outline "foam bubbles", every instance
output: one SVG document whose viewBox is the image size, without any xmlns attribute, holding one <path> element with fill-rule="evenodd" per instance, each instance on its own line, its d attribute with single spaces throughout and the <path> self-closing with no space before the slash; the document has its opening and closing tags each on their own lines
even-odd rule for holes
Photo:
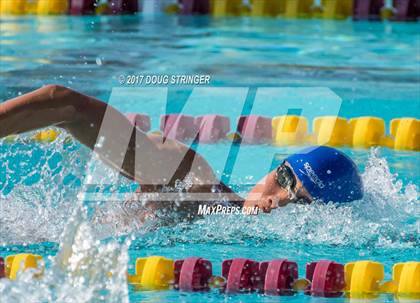
<svg viewBox="0 0 420 303">
<path fill-rule="evenodd" d="M 136 233 L 137 238 L 131 248 L 136 250 L 144 248 L 172 246 L 177 243 L 192 244 L 202 243 L 206 246 L 218 244 L 249 246 L 263 246 L 274 242 L 304 244 L 310 246 L 321 245 L 327 247 L 336 246 L 360 249 L 359 255 L 363 256 L 365 249 L 415 248 L 419 244 L 418 233 L 419 225 L 418 188 L 413 184 L 404 185 L 390 170 L 385 158 L 380 157 L 378 149 L 373 149 L 362 176 L 365 188 L 365 195 L 363 200 L 338 206 L 333 204 L 289 205 L 267 214 L 252 216 L 235 215 L 231 216 L 213 215 L 194 222 L 182 222 L 172 226 L 148 225 L 147 220 L 139 220 L 138 212 L 147 201 L 140 201 L 127 207 L 120 203 L 105 203 L 106 207 L 97 201 L 90 205 L 85 193 L 79 194 L 87 170 L 86 161 L 81 160 L 89 155 L 86 150 L 63 144 L 65 139 L 61 137 L 49 146 L 32 153 L 24 149 L 11 149 L 1 155 L 3 161 L 14 157 L 23 158 L 23 168 L 28 161 L 34 165 L 23 170 L 26 174 L 38 170 L 40 174 L 40 179 L 29 186 L 24 184 L 22 175 L 15 173 L 20 170 L 11 163 L 6 163 L 7 174 L 16 180 L 14 189 L 0 197 L 0 204 L 4 216 L 0 217 L 0 224 L 6 227 L 2 244 L 48 241 L 60 242 L 58 255 L 51 259 L 42 279 L 34 280 L 24 274 L 16 281 L 12 282 L 4 279 L 0 281 L 0 296 L 4 302 L 54 301 L 59 302 L 89 302 L 93 301 L 128 302 L 128 292 L 126 280 L 129 241 L 102 240 L 108 236 Z M 109 185 L 109 180 L 116 176 L 96 160 L 91 164 L 100 166 L 102 173 L 94 175 L 104 176 L 92 191 L 98 193 L 112 193 L 124 183 Z M 178 182 L 176 189 L 180 191 L 189 186 L 189 182 Z M 66 186 L 61 186 L 71 173 L 73 177 Z M 93 184 L 87 184 L 82 191 L 88 191 Z M 57 151 L 63 154 L 62 158 L 55 156 Z M 38 151 L 37 160 L 32 159 Z M 117 197 L 113 201 L 125 200 Z M 1 149 L 6 147 L 0 142 Z M 95 216 L 90 213 L 96 210 Z"/>
<path fill-rule="evenodd" d="M 340 205 L 316 203 L 311 205 L 290 205 L 276 210 L 269 214 L 261 214 L 257 216 L 224 216 L 220 215 L 208 216 L 191 224 L 179 224 L 175 227 L 171 227 L 171 232 L 166 231 L 158 231 L 139 236 L 142 242 L 142 246 L 151 246 L 163 243 L 203 243 L 207 242 L 227 244 L 240 243 L 252 245 L 274 241 L 285 241 L 293 243 L 299 243 L 354 247 L 359 248 L 412 248 L 419 244 L 417 233 L 419 227 L 418 221 L 412 219 L 419 216 L 418 197 L 418 191 L 415 185 L 409 184 L 405 187 L 389 169 L 386 159 L 379 157 L 379 149 L 373 149 L 362 177 L 365 188 L 365 194 L 363 200 Z"/>
<path fill-rule="evenodd" d="M 76 211 L 69 221 L 64 232 L 61 237 L 59 253 L 54 257 L 50 257 L 51 265 L 46 268 L 42 277 L 38 279 L 33 279 L 28 271 L 20 275 L 15 282 L 4 279 L 0 280 L 0 296 L 3 302 L 75 302 L 79 303 L 88 302 L 128 302 L 128 291 L 126 277 L 128 258 L 128 241 L 121 244 L 114 240 L 101 242 L 96 238 L 90 225 L 81 211 Z"/>
</svg>

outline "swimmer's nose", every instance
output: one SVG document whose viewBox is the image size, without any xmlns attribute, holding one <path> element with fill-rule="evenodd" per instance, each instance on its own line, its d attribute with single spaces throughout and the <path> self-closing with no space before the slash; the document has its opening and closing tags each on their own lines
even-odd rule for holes
<svg viewBox="0 0 420 303">
<path fill-rule="evenodd" d="M 270 197 L 266 199 L 261 203 L 261 207 L 264 213 L 269 213 L 274 209 L 278 208 L 278 200 L 274 198 Z"/>
<path fill-rule="evenodd" d="M 277 198 L 271 198 L 269 199 L 270 207 L 271 209 L 275 209 L 279 207 L 279 199 Z"/>
</svg>

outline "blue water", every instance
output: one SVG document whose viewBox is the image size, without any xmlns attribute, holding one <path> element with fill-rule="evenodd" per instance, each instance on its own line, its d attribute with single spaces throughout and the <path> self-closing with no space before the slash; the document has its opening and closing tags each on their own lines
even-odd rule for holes
<svg viewBox="0 0 420 303">
<path fill-rule="evenodd" d="M 44 18 L 25 17 L 0 19 L 1 58 L 0 97 L 3 101 L 50 83 L 62 84 L 109 102 L 123 112 L 146 112 L 151 115 L 153 129 L 157 129 L 159 113 L 181 111 L 193 114 L 213 112 L 230 116 L 232 125 L 242 111 L 274 116 L 299 108 L 300 103 L 312 103 L 306 115 L 310 121 L 316 116 L 336 113 L 347 118 L 367 115 L 381 117 L 387 122 L 396 117 L 420 117 L 420 41 L 418 23 L 370 23 L 345 21 L 291 20 L 234 18 L 226 19 L 159 17 L 58 17 Z M 362 172 L 365 185 L 365 198 L 344 207 L 328 205 L 291 205 L 259 217 L 211 216 L 193 223 L 182 223 L 169 227 L 139 226 L 135 216 L 124 215 L 119 202 L 112 203 L 84 201 L 87 212 L 80 211 L 80 192 L 84 190 L 111 195 L 115 192 L 134 191 L 136 185 L 121 178 L 115 183 L 115 175 L 76 142 L 66 141 L 66 134 L 61 134 L 56 142 L 45 145 L 27 143 L 25 137 L 16 143 L 0 142 L 0 256 L 29 251 L 48 257 L 59 253 L 56 259 L 47 259 L 45 279 L 38 281 L 22 279 L 14 283 L 0 281 L 0 296 L 10 302 L 70 301 L 81 302 L 108 301 L 157 302 L 180 301 L 278 302 L 279 298 L 254 294 L 227 296 L 214 291 L 208 294 L 182 294 L 174 291 L 139 292 L 125 286 L 125 270 L 132 271 L 135 257 L 161 254 L 174 259 L 197 255 L 212 260 L 215 272 L 219 274 L 222 260 L 234 257 L 247 257 L 262 261 L 277 258 L 288 258 L 297 262 L 302 277 L 306 262 L 322 259 L 331 259 L 343 263 L 364 258 L 384 262 L 388 280 L 393 263 L 419 259 L 419 221 L 418 188 L 420 184 L 420 155 L 415 152 L 396 151 L 385 148 L 370 150 L 342 149 L 354 159 Z M 198 149 L 210 163 L 220 177 L 227 167 L 233 167 L 229 180 L 240 192 L 244 192 L 268 172 L 273 157 L 278 160 L 299 149 L 268 146 L 241 146 L 236 159 L 231 155 L 226 161 L 226 153 L 232 147 L 227 142 L 215 145 L 200 145 Z M 189 95 L 188 88 L 170 88 L 168 105 L 158 98 L 163 88 L 148 93 L 142 88 L 132 88 L 118 84 L 118 76 L 130 74 L 210 74 L 212 89 L 234 87 L 240 92 L 194 101 L 182 109 Z M 301 295 L 280 298 L 286 302 L 342 302 L 346 299 L 315 300 Z M 276 94 L 281 100 L 257 97 L 263 87 L 281 88 Z M 87 172 L 91 172 L 91 163 L 100 173 L 95 186 L 85 187 Z M 285 87 L 299 90 L 295 95 L 285 94 Z M 376 302 L 392 301 L 392 297 L 382 296 Z M 250 108 L 248 94 L 257 96 Z M 116 274 L 109 280 L 106 274 L 111 270 Z M 142 98 L 147 93 L 153 98 Z"/>
</svg>

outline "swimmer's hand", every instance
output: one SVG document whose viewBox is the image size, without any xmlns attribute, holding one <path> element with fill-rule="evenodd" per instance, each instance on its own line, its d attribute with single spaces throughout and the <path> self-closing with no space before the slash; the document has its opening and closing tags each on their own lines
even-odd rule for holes
<svg viewBox="0 0 420 303">
<path fill-rule="evenodd" d="M 7 101 L 0 104 L 0 138 L 15 134 L 18 134 L 44 127 L 51 126 L 58 126 L 63 123 L 68 122 L 73 120 L 76 114 L 80 102 L 70 94 L 71 90 L 53 85 L 48 85 L 29 93 Z"/>
</svg>

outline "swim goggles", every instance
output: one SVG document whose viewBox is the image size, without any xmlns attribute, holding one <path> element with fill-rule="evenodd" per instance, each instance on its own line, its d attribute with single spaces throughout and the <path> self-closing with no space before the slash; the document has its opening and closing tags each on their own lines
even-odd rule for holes
<svg viewBox="0 0 420 303">
<path fill-rule="evenodd" d="M 293 190 L 294 190 L 297 183 L 297 181 L 292 169 L 283 162 L 277 169 L 276 172 L 276 180 L 280 187 L 285 188 L 289 188 Z"/>
<path fill-rule="evenodd" d="M 298 203 L 299 204 L 310 204 L 312 201 L 306 197 L 299 197 L 298 198 L 296 189 L 297 181 L 296 177 L 291 168 L 285 164 L 285 160 L 280 166 L 279 165 L 276 171 L 276 180 L 279 186 L 285 189 L 287 189 L 291 190 L 295 194 L 295 198 L 294 202 Z"/>
</svg>

